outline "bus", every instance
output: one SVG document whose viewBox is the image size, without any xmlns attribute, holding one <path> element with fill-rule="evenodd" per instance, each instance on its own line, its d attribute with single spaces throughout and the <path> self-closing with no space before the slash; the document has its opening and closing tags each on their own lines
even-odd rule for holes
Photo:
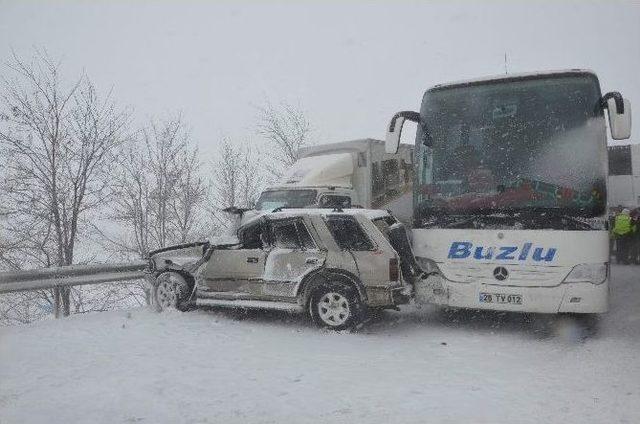
<svg viewBox="0 0 640 424">
<path fill-rule="evenodd" d="M 417 123 L 414 164 L 412 245 L 417 262 L 424 272 L 415 286 L 415 301 L 464 308 L 544 313 L 602 313 L 608 310 L 609 280 L 609 247 L 606 217 L 607 213 L 607 116 L 612 139 L 629 139 L 631 128 L 631 110 L 629 101 L 616 91 L 602 95 L 597 75 L 584 69 L 540 73 L 502 76 L 433 86 L 424 93 L 420 112 L 402 111 L 393 116 L 387 129 L 386 148 L 389 153 L 397 151 L 404 123 L 410 121 Z"/>
</svg>

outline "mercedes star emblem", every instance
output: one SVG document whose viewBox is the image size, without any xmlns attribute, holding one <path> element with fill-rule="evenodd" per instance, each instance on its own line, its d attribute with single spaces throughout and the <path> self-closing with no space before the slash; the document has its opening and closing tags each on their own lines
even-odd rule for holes
<svg viewBox="0 0 640 424">
<path fill-rule="evenodd" d="M 501 267 L 496 267 L 493 271 L 493 275 L 496 280 L 502 281 L 506 279 L 508 279 L 507 278 L 509 274 L 506 268 L 499 266 Z"/>
</svg>

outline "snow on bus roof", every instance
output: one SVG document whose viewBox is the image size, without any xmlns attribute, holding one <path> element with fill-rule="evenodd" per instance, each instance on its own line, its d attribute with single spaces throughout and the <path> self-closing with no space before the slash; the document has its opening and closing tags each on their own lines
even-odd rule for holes
<svg viewBox="0 0 640 424">
<path fill-rule="evenodd" d="M 457 81 L 434 85 L 426 91 L 429 91 L 460 86 L 480 84 L 496 81 L 505 81 L 527 79 L 541 78 L 559 75 L 571 75 L 590 74 L 595 76 L 595 74 L 592 70 L 584 69 L 567 69 L 563 70 L 553 70 L 536 72 L 507 74 L 490 76 L 480 78 Z"/>
</svg>

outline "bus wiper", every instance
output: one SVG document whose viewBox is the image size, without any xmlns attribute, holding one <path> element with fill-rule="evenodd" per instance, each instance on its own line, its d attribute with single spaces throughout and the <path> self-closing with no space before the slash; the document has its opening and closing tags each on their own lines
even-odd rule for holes
<svg viewBox="0 0 640 424">
<path fill-rule="evenodd" d="M 575 216 L 570 215 L 566 213 L 563 213 L 556 209 L 545 209 L 543 208 L 538 210 L 521 211 L 521 215 L 523 219 L 527 219 L 535 223 L 550 222 L 555 223 L 554 227 L 559 227 L 556 229 L 568 230 L 570 225 L 566 225 L 570 222 L 575 228 L 572 229 L 589 230 L 593 229 L 593 226 L 589 223 L 582 220 Z"/>
<path fill-rule="evenodd" d="M 450 228 L 457 227 L 463 225 L 465 225 L 479 218 L 478 216 L 473 216 L 466 218 L 447 223 L 443 228 Z"/>
<path fill-rule="evenodd" d="M 593 226 L 591 225 L 587 222 L 581 220 L 576 217 L 564 214 L 559 216 L 561 219 L 569 221 L 580 226 L 584 229 L 593 229 Z"/>
<path fill-rule="evenodd" d="M 469 214 L 449 216 L 451 220 L 442 226 L 445 228 L 450 228 L 464 226 L 470 223 L 480 222 L 480 223 L 503 222 L 509 220 L 514 220 L 519 218 L 518 213 L 515 214 L 500 210 L 484 209 L 478 209 Z"/>
<path fill-rule="evenodd" d="M 576 217 L 566 214 L 562 214 L 545 210 L 537 211 L 527 211 L 519 210 L 508 213 L 502 213 L 496 212 L 492 214 L 485 214 L 481 213 L 463 217 L 459 217 L 444 224 L 441 228 L 476 228 L 479 226 L 501 223 L 508 226 L 520 225 L 521 227 L 530 229 L 546 227 L 545 223 L 557 229 L 570 229 L 566 227 L 574 227 L 571 229 L 588 230 L 593 229 L 592 225 Z"/>
</svg>

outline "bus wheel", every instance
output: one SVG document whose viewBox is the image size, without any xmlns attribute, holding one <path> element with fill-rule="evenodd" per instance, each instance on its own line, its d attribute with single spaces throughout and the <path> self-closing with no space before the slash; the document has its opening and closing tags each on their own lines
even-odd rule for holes
<svg viewBox="0 0 640 424">
<path fill-rule="evenodd" d="M 555 335 L 568 341 L 581 341 L 594 336 L 598 334 L 600 319 L 600 314 L 569 313 L 567 314 L 561 314 L 555 322 Z"/>
</svg>

